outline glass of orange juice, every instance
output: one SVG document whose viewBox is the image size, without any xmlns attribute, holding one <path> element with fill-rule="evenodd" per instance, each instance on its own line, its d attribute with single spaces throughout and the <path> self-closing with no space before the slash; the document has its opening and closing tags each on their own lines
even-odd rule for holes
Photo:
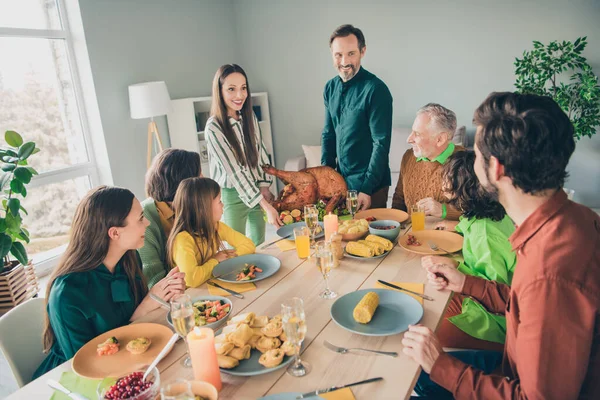
<svg viewBox="0 0 600 400">
<path fill-rule="evenodd" d="M 413 231 L 417 231 L 424 230 L 425 228 L 425 213 L 423 208 L 415 204 L 415 205 L 411 206 L 411 215 L 412 229 Z"/>
<path fill-rule="evenodd" d="M 294 228 L 293 232 L 294 234 L 296 249 L 298 257 L 302 259 L 309 257 L 310 253 L 310 230 L 305 226 L 302 227 Z"/>
</svg>

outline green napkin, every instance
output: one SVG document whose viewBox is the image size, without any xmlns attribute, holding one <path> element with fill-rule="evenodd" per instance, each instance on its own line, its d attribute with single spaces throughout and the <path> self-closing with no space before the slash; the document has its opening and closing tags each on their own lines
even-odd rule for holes
<svg viewBox="0 0 600 400">
<path fill-rule="evenodd" d="M 63 386 L 72 391 L 85 396 L 91 400 L 95 400 L 97 397 L 97 388 L 101 380 L 93 380 L 81 377 L 74 373 L 67 371 L 68 372 L 63 372 L 59 381 Z M 50 400 L 71 400 L 68 396 L 58 391 L 55 391 Z"/>
</svg>

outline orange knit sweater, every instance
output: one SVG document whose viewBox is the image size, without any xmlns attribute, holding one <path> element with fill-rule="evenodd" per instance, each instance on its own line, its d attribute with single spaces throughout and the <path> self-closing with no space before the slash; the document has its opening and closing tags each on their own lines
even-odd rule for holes
<svg viewBox="0 0 600 400">
<path fill-rule="evenodd" d="M 458 210 L 447 204 L 447 198 L 443 195 L 442 188 L 442 179 L 441 175 L 443 165 L 438 162 L 433 162 L 423 161 L 417 162 L 412 149 L 408 149 L 401 160 L 400 174 L 393 198 L 392 208 L 409 211 L 411 206 L 415 204 L 420 200 L 424 198 L 431 197 L 441 203 L 446 203 L 447 212 L 446 219 L 458 220 L 461 214 Z M 454 152 L 464 150 L 464 147 L 456 146 Z"/>
</svg>

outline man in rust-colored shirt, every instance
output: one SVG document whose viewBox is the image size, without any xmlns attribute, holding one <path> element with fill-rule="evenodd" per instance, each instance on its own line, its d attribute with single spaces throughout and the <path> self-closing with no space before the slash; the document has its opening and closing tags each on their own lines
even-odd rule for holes
<svg viewBox="0 0 600 400">
<path fill-rule="evenodd" d="M 600 217 L 588 208 L 568 200 L 562 188 L 566 175 L 565 168 L 574 149 L 573 127 L 568 118 L 554 101 L 546 97 L 508 93 L 492 93 L 476 111 L 474 119 L 477 126 L 475 150 L 477 157 L 475 168 L 480 182 L 487 191 L 497 197 L 518 227 L 509 240 L 517 255 L 517 264 L 511 287 L 495 282 L 464 275 L 455 269 L 445 266 L 427 265 L 430 284 L 441 290 L 451 290 L 473 297 L 491 312 L 507 315 L 507 335 L 501 374 L 487 374 L 443 352 L 434 334 L 423 326 L 412 326 L 403 339 L 404 352 L 420 364 L 433 381 L 459 399 L 600 399 Z"/>
</svg>

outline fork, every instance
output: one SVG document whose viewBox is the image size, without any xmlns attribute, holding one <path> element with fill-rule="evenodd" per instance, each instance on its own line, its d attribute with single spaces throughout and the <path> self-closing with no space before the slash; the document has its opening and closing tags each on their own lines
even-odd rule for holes
<svg viewBox="0 0 600 400">
<path fill-rule="evenodd" d="M 445 252 L 445 253 L 450 255 L 451 253 L 444 249 L 437 246 L 434 242 L 430 241 L 427 241 L 428 244 L 430 248 L 434 251 L 441 251 Z"/>
<path fill-rule="evenodd" d="M 336 346 L 325 340 L 324 343 L 325 347 L 335 352 L 342 354 L 344 354 L 352 350 L 356 350 L 375 353 L 377 354 L 389 356 L 393 357 L 397 357 L 399 353 L 395 352 L 387 352 L 368 349 L 360 348 L 345 348 Z"/>
</svg>

